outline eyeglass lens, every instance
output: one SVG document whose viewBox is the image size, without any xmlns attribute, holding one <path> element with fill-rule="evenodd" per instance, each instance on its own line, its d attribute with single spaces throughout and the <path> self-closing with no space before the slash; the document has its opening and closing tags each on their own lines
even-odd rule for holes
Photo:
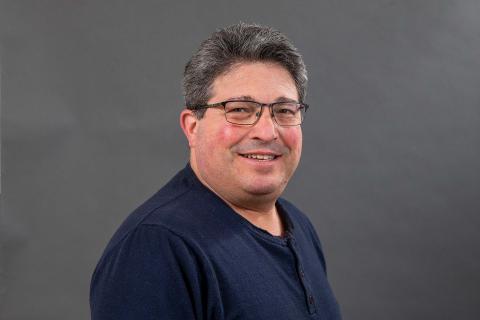
<svg viewBox="0 0 480 320">
<path fill-rule="evenodd" d="M 261 104 L 259 103 L 248 101 L 230 101 L 225 104 L 225 113 L 227 121 L 236 124 L 253 124 L 256 122 L 261 110 Z M 304 108 L 301 104 L 289 102 L 285 102 L 283 103 L 275 103 L 273 106 L 273 113 L 275 120 L 279 125 L 288 126 L 298 125 L 302 123 L 303 118 Z"/>
</svg>

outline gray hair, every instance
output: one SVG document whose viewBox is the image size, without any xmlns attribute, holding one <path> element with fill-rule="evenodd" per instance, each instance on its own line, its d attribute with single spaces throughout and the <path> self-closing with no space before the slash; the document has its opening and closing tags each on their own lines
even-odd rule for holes
<svg viewBox="0 0 480 320">
<path fill-rule="evenodd" d="M 242 22 L 216 31 L 209 38 L 202 42 L 199 49 L 192 57 L 185 67 L 183 81 L 183 86 L 185 105 L 189 107 L 206 104 L 210 98 L 213 82 L 219 76 L 227 72 L 235 63 L 264 61 L 277 63 L 286 69 L 291 75 L 295 82 L 300 102 L 303 102 L 306 95 L 307 79 L 307 71 L 301 55 L 286 36 L 273 28 Z M 199 109 L 195 111 L 198 118 L 202 118 L 206 109 Z"/>
</svg>

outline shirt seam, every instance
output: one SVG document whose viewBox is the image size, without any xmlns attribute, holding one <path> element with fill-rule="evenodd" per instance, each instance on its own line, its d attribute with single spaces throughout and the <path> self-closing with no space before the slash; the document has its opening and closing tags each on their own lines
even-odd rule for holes
<svg viewBox="0 0 480 320">
<path fill-rule="evenodd" d="M 180 241 L 186 245 L 189 249 L 191 256 L 194 251 L 201 255 L 202 259 L 208 267 L 208 272 L 211 277 L 216 285 L 215 286 L 217 290 L 217 296 L 219 300 L 219 304 L 216 305 L 215 309 L 218 313 L 217 315 L 221 318 L 223 318 L 223 310 L 222 308 L 223 304 L 221 300 L 220 290 L 218 285 L 219 283 L 218 279 L 211 265 L 207 255 L 203 251 L 199 246 L 194 245 L 195 241 L 194 241 L 187 237 L 172 229 L 168 226 L 161 223 L 145 223 L 137 225 L 135 229 L 143 226 L 151 228 L 157 228 L 165 230 L 170 233 L 174 236 L 180 239 Z"/>
<path fill-rule="evenodd" d="M 105 252 L 104 255 L 101 260 L 102 261 L 104 260 L 114 252 L 118 246 L 120 246 L 136 229 L 155 211 L 163 207 L 176 200 L 187 193 L 191 191 L 191 186 L 188 186 L 187 189 L 171 199 L 161 204 L 160 204 L 152 209 L 141 219 L 136 223 L 136 225 L 126 232 L 118 242 L 107 251 L 109 252 Z M 96 266 L 93 277 L 94 276 L 95 278 L 97 266 Z"/>
</svg>

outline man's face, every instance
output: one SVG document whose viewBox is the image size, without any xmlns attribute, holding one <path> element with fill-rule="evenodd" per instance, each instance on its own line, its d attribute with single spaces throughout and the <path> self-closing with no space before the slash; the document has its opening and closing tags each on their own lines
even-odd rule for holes
<svg viewBox="0 0 480 320">
<path fill-rule="evenodd" d="M 192 166 L 201 180 L 222 197 L 236 205 L 241 206 L 264 200 L 274 200 L 279 197 L 296 168 L 300 159 L 302 144 L 301 126 L 281 127 L 276 124 L 268 108 L 264 107 L 262 115 L 256 124 L 252 126 L 237 125 L 226 122 L 223 108 L 218 108 L 209 108 L 202 119 L 196 121 L 193 137 L 190 141 Z M 236 64 L 231 70 L 215 79 L 209 104 L 229 100 L 246 99 L 264 103 L 270 103 L 285 100 L 298 100 L 298 93 L 293 79 L 288 71 L 278 64 L 257 62 Z M 259 155 L 262 159 L 254 158 Z"/>
</svg>

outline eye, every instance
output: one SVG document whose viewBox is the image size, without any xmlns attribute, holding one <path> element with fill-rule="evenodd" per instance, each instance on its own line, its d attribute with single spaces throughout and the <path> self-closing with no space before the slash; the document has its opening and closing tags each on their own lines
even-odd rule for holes
<svg viewBox="0 0 480 320">
<path fill-rule="evenodd" d="M 246 108 L 238 107 L 234 108 L 231 108 L 226 111 L 229 113 L 243 113 L 248 112 L 250 111 Z"/>
<path fill-rule="evenodd" d="M 276 111 L 278 112 L 276 113 L 291 115 L 295 114 L 296 112 L 295 110 L 287 109 L 288 108 L 284 108 Z"/>
<path fill-rule="evenodd" d="M 296 115 L 299 110 L 299 108 L 297 104 L 291 103 L 281 103 L 283 104 L 279 104 L 275 105 L 274 112 L 275 114 L 285 116 L 291 116 Z"/>
<path fill-rule="evenodd" d="M 230 101 L 232 102 L 228 102 L 225 106 L 225 109 L 226 113 L 237 114 L 250 114 L 255 113 L 256 107 L 255 103 L 244 101 Z"/>
</svg>

